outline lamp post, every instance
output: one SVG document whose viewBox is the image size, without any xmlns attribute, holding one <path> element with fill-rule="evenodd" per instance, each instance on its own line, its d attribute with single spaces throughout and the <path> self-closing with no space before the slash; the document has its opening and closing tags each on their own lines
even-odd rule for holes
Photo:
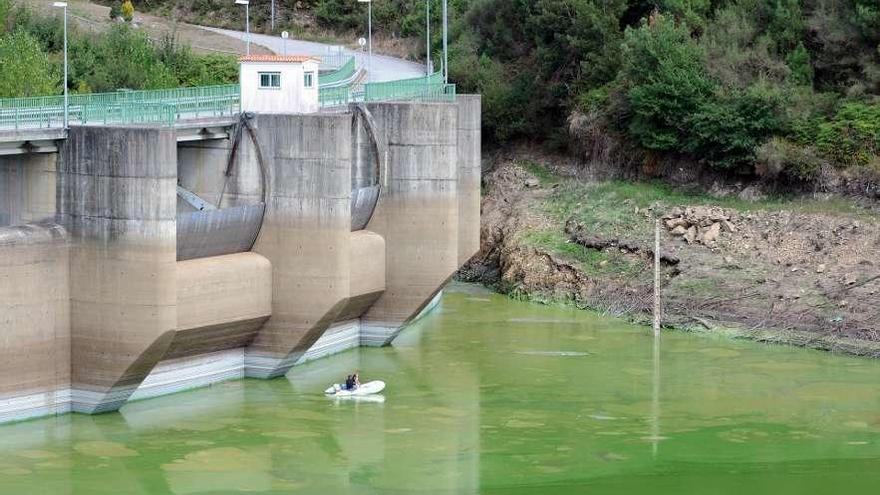
<svg viewBox="0 0 880 495">
<path fill-rule="evenodd" d="M 443 69 L 444 83 L 448 85 L 448 0 L 443 0 L 443 50 L 444 54 Z"/>
<path fill-rule="evenodd" d="M 360 3 L 368 3 L 368 51 L 369 55 L 368 62 L 368 71 L 371 80 L 373 75 L 372 72 L 372 0 L 356 0 Z"/>
<path fill-rule="evenodd" d="M 63 8 L 64 15 L 63 28 L 63 50 L 64 54 L 63 71 L 64 111 L 64 120 L 63 124 L 66 131 L 69 127 L 69 110 L 68 87 L 68 60 L 67 37 L 67 2 L 61 1 L 57 1 L 53 3 L 53 7 L 59 8 Z"/>
<path fill-rule="evenodd" d="M 240 5 L 244 5 L 246 13 L 246 21 L 245 25 L 246 29 L 245 33 L 246 41 L 246 55 L 250 55 L 250 45 L 249 22 L 249 0 L 235 0 L 235 4 Z"/>
<path fill-rule="evenodd" d="M 431 0 L 426 0 L 426 75 L 431 75 L 431 50 L 430 27 L 430 4 Z"/>
</svg>

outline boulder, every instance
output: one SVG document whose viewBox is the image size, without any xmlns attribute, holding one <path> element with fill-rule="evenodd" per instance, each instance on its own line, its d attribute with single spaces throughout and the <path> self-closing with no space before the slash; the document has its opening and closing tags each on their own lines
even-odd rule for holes
<svg viewBox="0 0 880 495">
<path fill-rule="evenodd" d="M 721 223 L 714 223 L 705 230 L 701 232 L 702 243 L 706 245 L 712 245 L 717 241 L 720 234 L 721 228 Z"/>
<path fill-rule="evenodd" d="M 688 230 L 684 225 L 679 224 L 674 227 L 670 232 L 672 235 L 677 236 L 682 236 L 686 234 Z"/>
<path fill-rule="evenodd" d="M 690 226 L 687 230 L 683 237 L 685 241 L 689 244 L 693 244 L 696 240 L 697 234 L 697 228 L 694 226 Z"/>
</svg>

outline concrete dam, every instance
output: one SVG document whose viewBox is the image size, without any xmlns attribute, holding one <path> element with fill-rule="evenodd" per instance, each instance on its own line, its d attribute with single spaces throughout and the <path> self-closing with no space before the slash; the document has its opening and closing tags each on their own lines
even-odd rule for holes
<svg viewBox="0 0 880 495">
<path fill-rule="evenodd" d="M 404 101 L 364 102 L 312 113 L 239 112 L 226 117 L 180 121 L 173 125 L 74 123 L 67 129 L 0 129 L 0 422 L 68 412 L 97 413 L 116 410 L 127 402 L 241 377 L 271 378 L 283 375 L 294 365 L 352 347 L 386 345 L 431 302 L 458 268 L 478 250 L 480 206 L 480 96 L 460 95 L 447 102 Z"/>
</svg>

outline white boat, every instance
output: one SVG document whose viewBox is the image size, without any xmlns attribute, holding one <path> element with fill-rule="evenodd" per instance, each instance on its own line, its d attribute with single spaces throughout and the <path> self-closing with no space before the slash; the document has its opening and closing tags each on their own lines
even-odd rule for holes
<svg viewBox="0 0 880 495">
<path fill-rule="evenodd" d="M 342 385 L 336 384 L 325 390 L 325 394 L 339 397 L 362 396 L 377 394 L 385 389 L 385 382 L 379 380 L 375 380 L 362 384 L 353 390 L 345 390 Z"/>
</svg>

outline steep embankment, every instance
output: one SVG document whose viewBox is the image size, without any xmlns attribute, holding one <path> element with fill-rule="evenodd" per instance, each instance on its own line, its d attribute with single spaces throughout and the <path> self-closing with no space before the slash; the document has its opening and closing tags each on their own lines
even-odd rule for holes
<svg viewBox="0 0 880 495">
<path fill-rule="evenodd" d="M 575 178 L 580 168 L 557 160 L 553 165 L 532 159 L 496 158 L 492 170 L 485 175 L 481 252 L 460 272 L 464 279 L 489 283 L 514 296 L 547 301 L 560 301 L 644 321 L 651 315 L 653 227 L 655 217 L 663 220 L 662 247 L 664 324 L 695 330 L 723 332 L 747 337 L 880 357 L 880 260 L 876 255 L 880 242 L 880 218 L 874 206 L 843 199 L 774 199 L 750 202 L 737 199 L 684 194 L 657 183 L 588 182 Z"/>
</svg>

